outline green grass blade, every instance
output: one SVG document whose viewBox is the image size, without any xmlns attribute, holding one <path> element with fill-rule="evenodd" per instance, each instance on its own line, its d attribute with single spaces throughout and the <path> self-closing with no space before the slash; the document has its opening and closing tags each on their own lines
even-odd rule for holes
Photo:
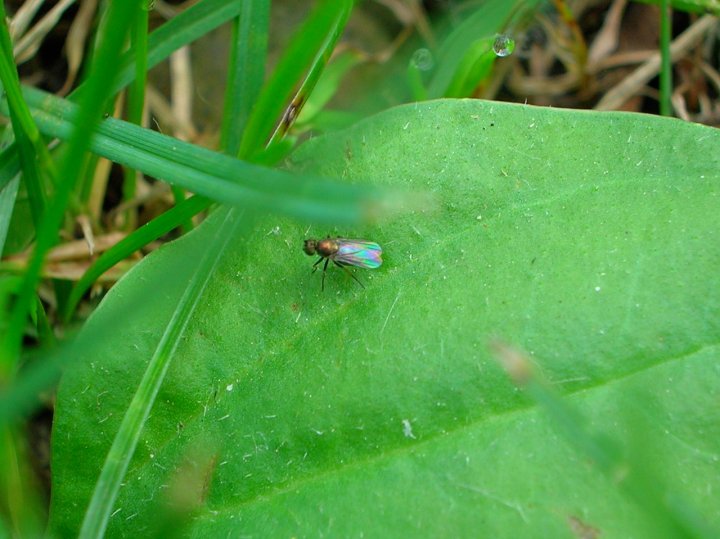
<svg viewBox="0 0 720 539">
<path fill-rule="evenodd" d="M 241 137 L 252 107 L 255 102 L 263 84 L 267 52 L 270 0 L 248 0 L 242 3 L 242 12 L 234 21 L 227 81 L 221 138 L 221 147 L 227 154 L 236 155 L 239 149 Z"/>
<path fill-rule="evenodd" d="M 174 201 L 175 206 L 182 204 L 187 199 L 185 190 L 181 186 L 175 185 L 171 185 L 171 191 Z M 194 227 L 191 217 L 193 216 L 189 216 L 189 217 L 179 224 L 183 234 L 191 231 Z"/>
<path fill-rule="evenodd" d="M 148 41 L 147 66 L 151 68 L 167 58 L 176 50 L 198 39 L 239 14 L 243 8 L 244 2 L 229 2 L 225 0 L 203 0 L 185 10 L 161 26 L 150 34 Z M 135 54 L 129 51 L 123 57 L 120 63 L 120 67 L 114 87 L 117 91 L 128 85 L 135 78 Z"/>
<path fill-rule="evenodd" d="M 0 77 L 7 100 L 13 129 L 17 143 L 24 178 L 36 229 L 46 206 L 46 190 L 43 184 L 43 176 L 41 170 L 41 164 L 46 164 L 47 173 L 51 174 L 54 168 L 27 106 L 23 98 L 18 75 L 13 58 L 13 50 L 8 28 L 4 5 L 0 4 Z"/>
<path fill-rule="evenodd" d="M 240 145 L 239 157 L 248 157 L 258 152 L 273 140 L 282 137 L 299 113 L 305 100 L 317 81 L 347 21 L 353 6 L 352 0 L 322 0 L 316 7 L 292 39 L 271 77 L 265 85 L 254 107 Z"/>
<path fill-rule="evenodd" d="M 671 101 L 672 91 L 672 62 L 670 49 L 671 33 L 671 10 L 669 0 L 660 0 L 660 49 L 661 57 L 660 80 L 660 111 L 661 115 L 666 116 L 672 115 L 672 105 Z"/>
<path fill-rule="evenodd" d="M 19 172 L 20 172 L 19 160 L 15 143 L 12 144 L 0 151 L 0 255 L 5 254 L 6 242 L 10 228 L 15 207 L 20 180 Z"/>
<path fill-rule="evenodd" d="M 457 69 L 448 87 L 445 92 L 445 97 L 469 97 L 478 85 L 490 75 L 494 63 L 497 57 L 493 49 L 494 36 L 489 38 L 481 39 L 472 44 L 468 49 Z"/>
<path fill-rule="evenodd" d="M 46 195 L 42 180 L 42 174 L 39 168 L 32 142 L 25 131 L 20 127 L 21 123 L 19 116 L 15 109 L 11 107 L 10 112 L 11 123 L 15 132 L 15 139 L 16 143 L 13 147 L 17 149 L 19 156 L 19 160 L 22 170 L 22 174 L 30 206 L 34 226 L 36 230 L 45 211 L 46 203 Z"/>
<path fill-rule="evenodd" d="M 35 489 L 31 478 L 33 474 L 29 460 L 29 451 L 28 444 L 22 429 L 17 426 L 7 426 L 0 429 L 0 505 L 3 517 L 8 519 L 12 531 L 9 537 L 38 537 L 42 535 L 43 519 L 40 497 Z M 0 533 L 2 533 L 2 525 L 0 525 Z"/>
<path fill-rule="evenodd" d="M 145 101 L 144 99 L 146 86 L 148 65 L 148 13 L 145 8 L 137 11 L 135 23 L 132 28 L 132 49 L 134 53 L 134 59 L 135 75 L 132 83 L 129 88 L 128 97 L 128 121 L 140 125 Z"/>
<path fill-rule="evenodd" d="M 103 27 L 104 33 L 91 66 L 89 77 L 82 96 L 82 107 L 78 110 L 76 127 L 73 129 L 60 171 L 53 201 L 49 204 L 37 233 L 36 245 L 10 318 L 10 322 L 2 341 L 0 352 L 0 382 L 13 378 L 18 356 L 26 317 L 35 293 L 45 255 L 55 242 L 70 195 L 81 172 L 84 154 L 89 147 L 92 131 L 99 121 L 104 106 L 111 92 L 121 49 L 132 17 L 139 6 L 139 0 L 110 3 Z"/>
<path fill-rule="evenodd" d="M 518 19 L 525 13 L 532 12 L 540 0 L 521 1 L 491 0 L 482 4 L 472 13 L 464 18 L 463 22 L 459 24 L 441 45 L 437 53 L 437 59 L 432 77 L 428 85 L 428 95 L 430 99 L 438 98 L 444 95 L 463 60 L 469 47 L 480 38 L 490 38 L 499 32 L 503 32 L 510 22 Z"/>
<path fill-rule="evenodd" d="M 243 221 L 236 210 L 227 210 L 219 233 L 213 244 L 207 249 L 164 330 L 161 340 L 155 350 L 148 366 L 128 408 L 108 454 L 100 474 L 81 528 L 80 537 L 85 539 L 103 536 L 117 495 L 144 426 L 169 366 L 174 353 L 183 337 L 187 326 L 203 295 L 204 290 L 213 277 L 219 262 L 222 258 L 227 244 L 236 236 Z"/>
<path fill-rule="evenodd" d="M 17 194 L 20 178 L 17 176 L 0 188 L 0 254 L 3 253 L 5 242 L 10 224 Z"/>
<path fill-rule="evenodd" d="M 348 224 L 359 221 L 367 211 L 376 211 L 371 206 L 379 201 L 382 190 L 355 185 L 333 183 L 314 176 L 295 174 L 254 165 L 122 121 L 109 118 L 100 125 L 91 142 L 91 150 L 115 162 L 141 170 L 147 174 L 164 180 L 216 201 L 284 214 L 305 219 Z M 45 110 L 36 112 L 37 123 L 45 134 L 65 140 L 70 134 L 77 117 L 77 108 L 73 104 L 33 89 L 26 89 L 26 97 L 32 105 L 42 105 Z"/>
<path fill-rule="evenodd" d="M 116 264 L 147 244 L 174 229 L 200 212 L 209 207 L 211 200 L 198 196 L 192 196 L 134 231 L 100 256 L 73 287 L 69 298 L 64 316 L 67 321 L 74 310 L 82 296 L 101 275 Z"/>
<path fill-rule="evenodd" d="M 132 49 L 135 55 L 135 76 L 128 92 L 127 115 L 128 121 L 141 126 L 147 77 L 148 31 L 148 13 L 146 9 L 141 9 L 137 12 L 131 35 Z M 123 200 L 128 201 L 135 196 L 137 180 L 137 172 L 133 169 L 125 168 L 123 183 Z M 128 210 L 126 214 L 126 225 L 132 224 L 132 211 Z"/>
<path fill-rule="evenodd" d="M 331 62 L 326 65 L 312 92 L 308 97 L 295 124 L 295 128 L 303 128 L 309 125 L 313 125 L 314 118 L 324 110 L 326 106 L 337 93 L 348 72 L 364 61 L 363 55 L 355 50 L 346 50 L 333 57 Z"/>
</svg>

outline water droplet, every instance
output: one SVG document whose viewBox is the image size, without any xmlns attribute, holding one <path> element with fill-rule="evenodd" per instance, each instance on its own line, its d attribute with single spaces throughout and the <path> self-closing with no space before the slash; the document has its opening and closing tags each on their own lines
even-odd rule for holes
<svg viewBox="0 0 720 539">
<path fill-rule="evenodd" d="M 411 58 L 410 62 L 418 69 L 422 71 L 428 71 L 432 69 L 434 65 L 434 59 L 431 52 L 425 48 L 420 48 L 414 52 Z"/>
<path fill-rule="evenodd" d="M 515 46 L 515 41 L 507 35 L 503 34 L 497 34 L 495 40 L 493 44 L 493 49 L 495 53 L 498 57 L 505 57 L 510 55 L 513 53 Z"/>
</svg>

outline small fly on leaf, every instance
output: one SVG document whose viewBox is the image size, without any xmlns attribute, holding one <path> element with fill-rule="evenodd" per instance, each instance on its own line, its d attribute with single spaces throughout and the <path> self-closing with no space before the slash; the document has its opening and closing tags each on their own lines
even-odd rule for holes
<svg viewBox="0 0 720 539">
<path fill-rule="evenodd" d="M 327 268 L 330 261 L 345 271 L 363 288 L 365 287 L 356 276 L 348 270 L 346 266 L 355 266 L 363 268 L 372 269 L 379 267 L 382 263 L 382 249 L 377 243 L 364 240 L 360 240 L 329 237 L 321 240 L 309 239 L 304 241 L 303 251 L 310 256 L 318 255 L 320 258 L 313 264 L 313 272 L 317 270 L 320 263 L 324 261 L 321 290 L 324 290 L 324 281 Z"/>
</svg>

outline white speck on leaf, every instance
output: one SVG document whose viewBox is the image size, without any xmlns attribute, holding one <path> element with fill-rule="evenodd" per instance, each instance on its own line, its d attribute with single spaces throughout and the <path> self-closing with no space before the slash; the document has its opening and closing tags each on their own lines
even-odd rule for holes
<svg viewBox="0 0 720 539">
<path fill-rule="evenodd" d="M 234 386 L 234 384 L 229 384 L 226 386 L 226 390 L 229 392 L 233 390 Z"/>
<path fill-rule="evenodd" d="M 410 420 L 406 419 L 402 419 L 403 431 L 403 435 L 408 438 L 415 439 L 417 437 L 413 434 L 412 430 L 412 426 Z"/>
</svg>

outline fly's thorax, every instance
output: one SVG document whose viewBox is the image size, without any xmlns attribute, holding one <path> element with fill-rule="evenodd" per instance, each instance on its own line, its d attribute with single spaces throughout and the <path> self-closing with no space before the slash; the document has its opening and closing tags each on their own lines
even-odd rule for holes
<svg viewBox="0 0 720 539">
<path fill-rule="evenodd" d="M 317 254 L 323 257 L 328 257 L 334 255 L 339 249 L 339 244 L 337 240 L 330 238 L 320 240 L 316 241 L 315 247 Z"/>
</svg>

